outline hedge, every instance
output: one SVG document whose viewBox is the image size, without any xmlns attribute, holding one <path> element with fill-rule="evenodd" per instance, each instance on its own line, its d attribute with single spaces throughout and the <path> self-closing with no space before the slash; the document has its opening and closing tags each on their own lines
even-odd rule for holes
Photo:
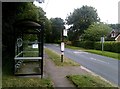
<svg viewBox="0 0 120 89">
<path fill-rule="evenodd" d="M 86 41 L 75 41 L 71 43 L 73 44 L 71 45 L 84 48 L 88 49 L 92 49 L 101 50 L 102 46 L 101 47 L 102 43 L 100 42 Z M 104 51 L 108 51 L 113 52 L 120 53 L 120 42 L 111 41 L 108 41 L 104 42 Z"/>
<path fill-rule="evenodd" d="M 114 42 L 116 41 L 110 42 L 112 41 L 108 42 L 104 42 L 104 50 L 107 51 L 113 52 L 120 53 L 120 42 Z M 99 42 L 95 42 L 94 49 L 101 50 L 101 45 L 103 45 Z"/>
<path fill-rule="evenodd" d="M 72 42 L 73 47 L 74 46 L 81 47 L 88 49 L 94 49 L 94 42 L 92 41 L 76 41 Z"/>
</svg>

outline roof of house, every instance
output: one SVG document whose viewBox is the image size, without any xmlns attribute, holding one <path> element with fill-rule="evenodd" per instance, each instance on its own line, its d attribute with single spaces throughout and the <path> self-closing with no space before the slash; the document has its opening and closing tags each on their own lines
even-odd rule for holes
<svg viewBox="0 0 120 89">
<path fill-rule="evenodd" d="M 115 38 L 115 40 L 119 39 L 117 38 L 120 37 L 120 34 L 118 34 Z"/>
<path fill-rule="evenodd" d="M 115 33 L 120 33 L 120 29 L 114 29 L 110 32 L 111 34 L 114 30 Z"/>
</svg>

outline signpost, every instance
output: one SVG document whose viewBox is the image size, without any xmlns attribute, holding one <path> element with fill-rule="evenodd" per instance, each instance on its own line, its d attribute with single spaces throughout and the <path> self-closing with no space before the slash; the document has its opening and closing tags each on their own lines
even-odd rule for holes
<svg viewBox="0 0 120 89">
<path fill-rule="evenodd" d="M 102 52 L 104 49 L 104 37 L 101 37 L 102 48 Z"/>
</svg>

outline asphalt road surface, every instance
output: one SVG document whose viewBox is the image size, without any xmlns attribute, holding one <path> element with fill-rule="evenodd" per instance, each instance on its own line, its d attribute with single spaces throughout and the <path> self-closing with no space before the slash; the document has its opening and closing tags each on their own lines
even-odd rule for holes
<svg viewBox="0 0 120 89">
<path fill-rule="evenodd" d="M 120 73 L 119 73 L 120 71 L 117 70 L 119 70 L 118 66 L 119 68 L 120 61 L 116 60 L 117 59 L 102 56 L 95 54 L 90 53 L 81 51 L 82 50 L 74 50 L 66 48 L 65 49 L 64 55 L 69 58 L 79 63 L 83 66 L 95 73 L 101 76 L 111 82 L 115 84 L 120 86 L 120 79 L 119 77 Z M 51 44 L 45 44 L 45 47 L 53 50 L 61 54 L 60 47 L 59 45 Z"/>
</svg>

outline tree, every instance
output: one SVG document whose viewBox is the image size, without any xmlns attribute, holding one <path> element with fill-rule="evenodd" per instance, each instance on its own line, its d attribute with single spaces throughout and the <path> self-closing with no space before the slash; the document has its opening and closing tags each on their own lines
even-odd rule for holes
<svg viewBox="0 0 120 89">
<path fill-rule="evenodd" d="M 51 41 L 52 34 L 52 30 L 51 21 L 50 20 L 46 18 L 45 23 L 45 42 L 50 43 Z"/>
<path fill-rule="evenodd" d="M 64 28 L 64 23 L 63 19 L 59 18 L 52 18 L 50 19 L 51 23 L 51 29 L 52 27 L 51 34 L 51 41 L 54 42 L 58 42 L 60 40 L 62 31 Z"/>
<path fill-rule="evenodd" d="M 45 18 L 45 12 L 41 9 L 43 8 L 37 7 L 32 3 L 23 3 L 23 5 L 18 8 L 19 12 L 16 16 L 17 20 L 26 19 L 30 19 L 38 21 L 42 21 L 40 20 Z"/>
<path fill-rule="evenodd" d="M 13 31 L 14 33 L 13 28 L 13 23 L 18 20 L 26 19 L 30 19 L 38 21 L 44 21 L 40 19 L 42 19 L 46 18 L 45 16 L 45 12 L 41 9 L 43 8 L 37 8 L 36 6 L 29 2 L 13 2 L 7 3 L 9 2 L 5 2 L 3 3 L 2 4 L 2 12 L 3 10 L 2 17 L 2 25 L 3 29 L 2 33 L 3 39 L 2 45 L 3 43 L 4 47 L 8 47 L 6 49 L 10 50 L 8 51 L 12 51 L 14 50 L 13 43 L 14 45 L 13 38 L 14 38 L 13 35 L 14 37 Z M 14 52 L 10 52 L 8 53 L 12 53 Z M 12 44 L 9 44 L 10 43 Z"/>
<path fill-rule="evenodd" d="M 100 41 L 100 39 L 103 35 L 105 38 L 112 29 L 107 25 L 102 23 L 95 23 L 91 25 L 90 26 L 87 30 L 84 31 L 83 39 L 89 41 Z"/>
<path fill-rule="evenodd" d="M 94 8 L 90 6 L 83 6 L 83 7 L 76 9 L 75 9 L 73 13 L 70 13 L 70 14 L 67 18 L 66 20 L 68 25 L 73 25 L 72 30 L 73 30 L 73 34 L 77 35 L 76 36 L 76 40 L 80 38 L 79 37 L 84 31 L 85 30 L 92 24 L 95 22 L 99 22 L 100 20 L 99 16 L 98 18 L 97 10 Z"/>
<path fill-rule="evenodd" d="M 120 30 L 120 24 L 108 24 L 112 29 L 116 29 Z"/>
</svg>

